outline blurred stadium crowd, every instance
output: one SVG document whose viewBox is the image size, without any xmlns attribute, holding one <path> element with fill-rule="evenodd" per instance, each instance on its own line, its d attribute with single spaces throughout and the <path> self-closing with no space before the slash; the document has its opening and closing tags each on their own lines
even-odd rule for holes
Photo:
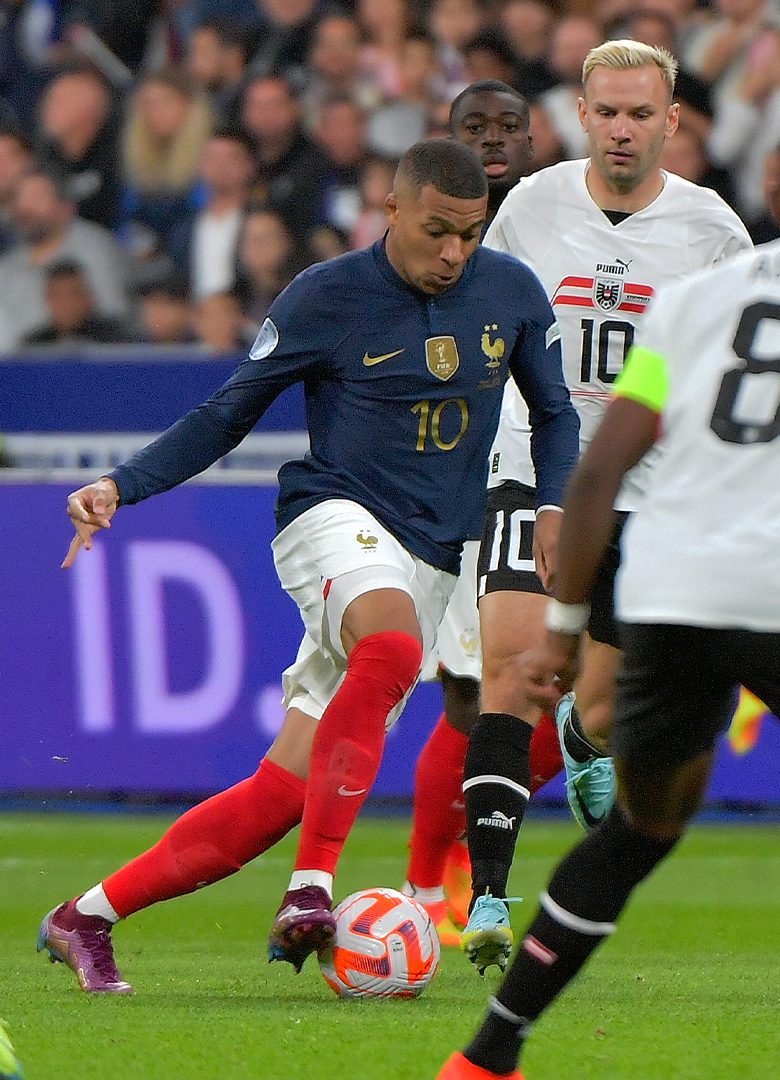
<svg viewBox="0 0 780 1080">
<path fill-rule="evenodd" d="M 384 232 L 383 205 L 399 155 L 420 136 L 445 134 L 449 103 L 467 83 L 481 79 L 502 79 L 530 100 L 535 169 L 587 153 L 576 110 L 582 61 L 590 48 L 611 37 L 630 37 L 669 48 L 680 60 L 681 126 L 664 150 L 664 167 L 717 190 L 740 213 L 758 243 L 778 235 L 765 210 L 765 186 L 780 178 L 780 3 L 769 0 L 281 0 L 0 0 L 0 354 L 131 342 L 216 355 L 243 352 L 277 294 L 303 266 L 370 243 Z"/>
</svg>

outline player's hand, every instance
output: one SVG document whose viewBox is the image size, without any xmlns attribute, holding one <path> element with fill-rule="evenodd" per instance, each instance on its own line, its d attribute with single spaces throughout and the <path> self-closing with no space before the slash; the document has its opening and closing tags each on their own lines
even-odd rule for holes
<svg viewBox="0 0 780 1080">
<path fill-rule="evenodd" d="M 75 534 L 60 568 L 67 569 L 72 565 L 81 547 L 88 551 L 92 545 L 92 537 L 97 530 L 110 528 L 110 521 L 118 507 L 119 495 L 115 482 L 107 477 L 102 477 L 96 482 L 79 489 L 68 496 L 67 512 L 75 528 Z"/>
<path fill-rule="evenodd" d="M 543 709 L 554 708 L 560 697 L 571 689 L 575 680 L 579 639 L 578 636 L 547 632 L 545 643 L 521 655 L 519 659 L 519 671 L 522 689 L 528 698 Z"/>
<path fill-rule="evenodd" d="M 533 540 L 533 550 L 536 572 L 547 592 L 551 594 L 554 584 L 558 558 L 558 544 L 563 514 L 556 510 L 544 510 L 537 516 L 534 527 Z"/>
</svg>

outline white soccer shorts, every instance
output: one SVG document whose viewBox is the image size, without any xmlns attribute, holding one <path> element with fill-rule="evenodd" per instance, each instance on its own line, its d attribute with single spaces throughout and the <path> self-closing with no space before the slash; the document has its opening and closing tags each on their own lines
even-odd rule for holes
<svg viewBox="0 0 780 1080">
<path fill-rule="evenodd" d="M 481 541 L 466 541 L 463 551 L 461 570 L 440 627 L 436 649 L 425 663 L 421 677 L 422 681 L 435 681 L 440 668 L 456 677 L 466 677 L 477 681 L 481 679 L 482 659 L 477 602 L 477 562 Z"/>
<path fill-rule="evenodd" d="M 334 499 L 320 503 L 303 513 L 280 532 L 271 545 L 279 581 L 298 607 L 306 629 L 295 661 L 282 675 L 284 709 L 295 707 L 319 720 L 345 675 L 346 660 L 340 638 L 341 621 L 348 605 L 361 594 L 383 588 L 398 588 L 408 593 L 414 603 L 423 638 L 423 666 L 436 645 L 438 629 L 457 578 L 415 557 L 369 512 L 350 500 Z M 411 691 L 387 718 L 388 731 L 400 715 Z"/>
</svg>

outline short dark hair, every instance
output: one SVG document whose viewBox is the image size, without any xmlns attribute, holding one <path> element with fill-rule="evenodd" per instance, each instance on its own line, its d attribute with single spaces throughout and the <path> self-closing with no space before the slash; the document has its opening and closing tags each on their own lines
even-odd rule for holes
<svg viewBox="0 0 780 1080">
<path fill-rule="evenodd" d="M 461 48 L 464 55 L 477 51 L 489 51 L 506 64 L 513 67 L 518 66 L 518 56 L 512 46 L 504 35 L 494 27 L 487 27 L 472 38 Z"/>
<path fill-rule="evenodd" d="M 47 282 L 59 278 L 74 277 L 78 277 L 85 281 L 86 279 L 83 266 L 77 261 L 73 259 L 60 259 L 49 265 L 45 270 L 45 275 Z"/>
<path fill-rule="evenodd" d="M 211 140 L 218 139 L 233 142 L 242 146 L 248 155 L 254 160 L 255 149 L 253 140 L 246 130 L 241 126 L 233 124 L 221 124 L 214 128 L 208 138 Z"/>
<path fill-rule="evenodd" d="M 440 193 L 454 198 L 477 199 L 487 194 L 488 184 L 483 168 L 476 154 L 468 147 L 450 140 L 433 138 L 417 142 L 406 151 L 400 160 L 396 174 L 396 180 L 402 177 L 408 180 L 418 192 L 427 185 L 431 185 Z"/>
<path fill-rule="evenodd" d="M 526 98 L 520 92 L 510 85 L 500 80 L 491 79 L 489 80 L 482 80 L 472 83 L 459 93 L 451 103 L 448 119 L 448 124 L 451 131 L 453 130 L 454 117 L 463 101 L 470 96 L 482 93 L 502 93 L 510 95 L 518 101 L 518 110 L 527 126 L 529 122 L 529 104 Z"/>
</svg>

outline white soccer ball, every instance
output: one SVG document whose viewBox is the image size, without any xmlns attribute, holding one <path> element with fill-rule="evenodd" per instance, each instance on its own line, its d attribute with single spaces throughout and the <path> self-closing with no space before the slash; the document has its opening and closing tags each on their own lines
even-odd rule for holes
<svg viewBox="0 0 780 1080">
<path fill-rule="evenodd" d="M 337 995 L 348 998 L 391 997 L 418 997 L 433 979 L 440 960 L 440 947 L 437 932 L 428 914 L 418 901 L 395 890 L 387 888 L 373 888 L 354 893 L 341 901 L 334 911 L 337 927 L 333 946 L 320 956 L 320 966 L 325 980 Z"/>
</svg>

